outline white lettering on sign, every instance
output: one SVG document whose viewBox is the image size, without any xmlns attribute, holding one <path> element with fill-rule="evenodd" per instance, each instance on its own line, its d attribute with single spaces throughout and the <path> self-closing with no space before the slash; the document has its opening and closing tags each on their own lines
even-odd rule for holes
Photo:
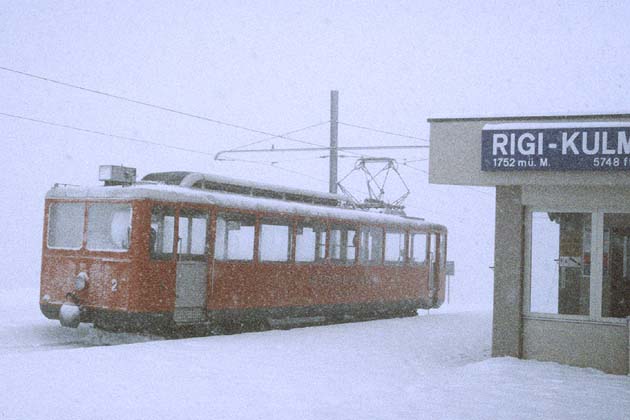
<svg viewBox="0 0 630 420">
<path fill-rule="evenodd" d="M 543 148 L 544 140 L 543 133 L 538 133 L 537 137 L 532 133 L 526 132 L 517 137 L 512 133 L 509 138 L 506 134 L 497 133 L 492 136 L 492 152 L 494 156 L 501 155 L 513 155 L 518 151 L 519 154 L 526 155 L 543 155 L 544 150 Z"/>
<path fill-rule="evenodd" d="M 574 154 L 579 154 L 578 150 L 574 143 L 579 134 L 579 132 L 573 133 L 570 138 L 569 136 L 568 138 L 568 133 L 564 132 L 562 134 L 562 154 L 566 156 L 569 146 Z"/>
<path fill-rule="evenodd" d="M 619 154 L 630 154 L 630 138 L 623 132 L 618 132 L 618 139 L 616 147 L 612 146 L 609 142 L 608 132 L 594 132 L 592 139 L 587 132 L 573 132 L 575 133 L 562 132 L 562 138 L 561 149 L 563 155 L 579 155 L 581 154 L 592 155 L 600 153 L 608 155 Z M 538 133 L 537 139 L 533 133 L 527 132 L 517 137 L 513 134 L 508 135 L 500 133 L 493 134 L 492 151 L 493 155 L 513 155 L 517 152 L 523 155 L 543 155 L 545 150 L 544 137 L 544 133 Z M 545 146 L 550 149 L 557 149 L 557 143 L 550 143 Z"/>
<path fill-rule="evenodd" d="M 499 124 L 489 129 L 484 128 L 482 136 L 482 170 L 525 170 L 529 169 L 560 170 L 569 170 L 622 169 L 630 171 L 630 123 L 604 124 L 599 126 L 594 123 L 576 123 L 577 127 L 566 126 L 562 127 L 555 126 L 538 128 L 529 124 L 519 124 L 523 127 L 500 127 L 507 124 Z"/>
<path fill-rule="evenodd" d="M 506 146 L 508 142 L 508 138 L 507 135 L 503 134 L 493 134 L 493 142 L 492 151 L 493 155 L 497 155 L 499 150 L 500 148 L 503 155 L 507 155 Z"/>
<path fill-rule="evenodd" d="M 615 154 L 617 153 L 615 149 L 610 149 L 608 146 L 608 134 L 607 132 L 603 132 L 602 134 L 601 132 L 602 138 L 602 153 L 606 155 L 610 155 Z M 596 138 L 598 137 L 597 134 L 599 134 L 600 133 L 596 133 Z"/>
<path fill-rule="evenodd" d="M 619 154 L 630 154 L 630 141 L 627 137 L 625 131 L 619 131 L 618 134 L 618 147 L 617 149 Z"/>
</svg>

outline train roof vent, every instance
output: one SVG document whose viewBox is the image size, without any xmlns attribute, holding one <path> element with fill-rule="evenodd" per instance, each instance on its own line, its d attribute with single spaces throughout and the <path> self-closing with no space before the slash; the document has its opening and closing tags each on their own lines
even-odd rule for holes
<svg viewBox="0 0 630 420">
<path fill-rule="evenodd" d="M 190 188 L 244 195 L 321 205 L 330 206 L 340 206 L 348 203 L 348 199 L 343 195 L 320 192 L 276 185 L 236 179 L 218 175 L 193 172 L 180 172 L 165 172 L 148 174 L 142 180 L 162 183 Z"/>
</svg>

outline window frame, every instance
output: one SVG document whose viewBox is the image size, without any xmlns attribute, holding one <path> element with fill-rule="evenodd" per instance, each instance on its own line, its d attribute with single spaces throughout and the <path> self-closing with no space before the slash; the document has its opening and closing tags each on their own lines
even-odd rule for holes
<svg viewBox="0 0 630 420">
<path fill-rule="evenodd" d="M 447 237 L 447 232 L 441 231 L 440 231 L 438 237 L 439 235 L 439 239 L 440 243 L 438 247 L 438 250 L 440 258 L 440 269 L 445 269 L 446 267 L 448 250 L 447 249 L 448 242 Z"/>
<path fill-rule="evenodd" d="M 601 208 L 602 244 L 602 266 L 600 267 L 600 271 L 602 278 L 602 288 L 599 295 L 601 300 L 600 315 L 603 320 L 615 320 L 626 321 L 630 316 L 622 317 L 606 317 L 602 315 L 604 307 L 604 298 L 603 294 L 604 288 L 604 261 L 603 256 L 605 248 L 604 246 L 605 236 L 605 218 L 606 214 L 624 214 L 630 216 L 630 207 L 622 208 L 624 207 L 616 208 L 607 207 Z M 611 255 L 612 239 L 609 232 L 608 245 L 609 245 L 607 261 L 610 261 Z M 609 271 L 608 276 L 612 275 Z M 611 288 L 610 283 L 607 287 Z M 609 276 L 609 282 L 611 281 Z M 610 307 L 610 302 L 608 304 Z"/>
<path fill-rule="evenodd" d="M 429 263 L 429 246 L 430 236 L 431 232 L 427 231 L 415 230 L 407 230 L 407 261 L 408 265 L 416 267 L 427 267 Z M 416 262 L 413 258 L 412 251 L 415 251 L 413 243 L 413 235 L 423 235 L 425 244 L 424 245 L 424 258 L 422 262 Z"/>
<path fill-rule="evenodd" d="M 287 264 L 293 262 L 294 252 L 294 232 L 295 222 L 287 218 L 275 217 L 263 217 L 265 216 L 258 218 L 257 222 L 256 249 L 258 250 L 256 260 L 258 263 L 267 264 Z M 263 260 L 262 257 L 261 247 L 263 238 L 263 225 L 278 226 L 287 227 L 287 260 Z"/>
<path fill-rule="evenodd" d="M 524 238 L 523 245 L 523 293 L 521 314 L 524 318 L 531 319 L 570 320 L 603 322 L 613 324 L 625 324 L 627 318 L 602 317 L 603 267 L 604 213 L 630 213 L 630 208 L 621 206 L 609 206 L 601 207 L 584 205 L 576 206 L 541 206 L 531 205 L 525 206 L 523 225 L 523 234 Z M 531 282 L 532 266 L 531 262 L 532 256 L 532 214 L 537 212 L 578 213 L 589 213 L 591 217 L 591 257 L 589 303 L 589 315 L 557 314 L 531 311 Z"/>
<path fill-rule="evenodd" d="M 312 265 L 317 264 L 317 265 L 325 263 L 329 260 L 329 251 L 330 245 L 329 241 L 330 235 L 330 225 L 319 219 L 299 219 L 294 221 L 293 227 L 292 243 L 293 241 L 292 257 L 290 261 L 298 265 Z M 315 233 L 314 254 L 314 259 L 310 261 L 297 261 L 297 233 L 300 226 L 305 227 L 312 228 Z M 326 236 L 323 243 L 324 249 L 324 254 L 323 258 L 318 258 L 318 252 L 320 243 L 316 242 L 318 237 L 317 232 L 324 232 Z M 322 230 L 315 230 L 318 226 Z"/>
<path fill-rule="evenodd" d="M 349 266 L 356 265 L 358 262 L 360 246 L 355 246 L 355 253 L 354 258 L 350 259 L 347 258 L 348 242 L 348 231 L 355 231 L 355 238 L 358 237 L 358 245 L 360 245 L 361 230 L 361 226 L 354 225 L 350 223 L 331 223 L 328 230 L 327 239 L 328 256 L 326 259 L 330 261 L 332 264 L 340 266 Z M 332 234 L 333 230 L 338 230 L 340 233 L 340 240 L 339 244 L 340 258 L 333 258 L 333 247 Z M 340 257 L 345 254 L 345 259 Z M 353 239 L 354 242 L 357 239 Z"/>
<path fill-rule="evenodd" d="M 253 263 L 258 262 L 259 256 L 258 242 L 260 234 L 259 219 L 256 215 L 242 212 L 219 209 L 214 215 L 212 223 L 214 231 L 212 249 L 212 260 L 221 263 L 232 263 L 236 262 L 247 263 Z M 221 218 L 226 219 L 226 221 L 253 222 L 253 225 L 251 225 L 254 229 L 252 243 L 252 255 L 251 259 L 245 259 L 227 258 L 227 255 L 222 259 L 217 258 L 218 220 Z M 226 235 L 225 239 L 226 249 L 226 254 L 229 247 L 229 236 L 226 222 Z M 227 220 L 225 216 L 228 216 Z"/>
<path fill-rule="evenodd" d="M 89 252 L 102 252 L 125 253 L 130 252 L 132 245 L 133 223 L 134 207 L 132 202 L 119 202 L 101 201 L 99 202 L 86 202 L 84 232 L 83 248 Z M 89 224 L 90 220 L 89 215 L 90 208 L 96 205 L 129 205 L 129 215 L 128 248 L 124 249 L 118 249 L 90 248 L 88 247 L 89 233 Z"/>
<path fill-rule="evenodd" d="M 48 205 L 47 215 L 46 219 L 46 245 L 47 249 L 53 250 L 57 250 L 74 251 L 84 250 L 86 245 L 87 227 L 87 213 L 88 201 L 51 201 Z M 67 247 L 51 246 L 50 243 L 51 215 L 52 217 L 52 207 L 60 204 L 77 204 L 83 206 L 82 219 L 83 221 L 81 233 L 81 243 L 79 247 Z"/>
<path fill-rule="evenodd" d="M 155 253 L 151 243 L 151 239 L 149 239 L 149 259 L 152 261 L 170 261 L 177 257 L 178 239 L 177 241 L 179 225 L 178 214 L 176 206 L 168 205 L 156 204 L 151 207 L 149 222 L 149 238 L 151 238 L 152 220 L 155 209 L 161 209 L 160 213 L 162 220 L 167 216 L 173 217 L 172 242 L 173 242 L 170 253 L 163 252 Z M 156 243 L 159 243 L 159 239 L 156 237 Z"/>
<path fill-rule="evenodd" d="M 183 207 L 178 209 L 177 214 L 177 221 L 174 238 L 175 246 L 174 245 L 176 256 L 178 261 L 207 261 L 210 255 L 210 225 L 212 222 L 212 215 L 209 209 L 203 209 L 188 207 Z M 190 252 L 192 248 L 193 219 L 202 218 L 197 216 L 205 216 L 206 223 L 205 230 L 204 254 L 194 254 Z M 182 217 L 188 219 L 187 232 L 187 241 L 186 248 L 188 252 L 184 253 L 180 252 L 180 245 L 179 230 Z"/>
<path fill-rule="evenodd" d="M 408 231 L 401 228 L 384 228 L 383 245 L 383 264 L 389 266 L 399 266 L 406 265 L 409 258 L 409 239 L 410 237 Z M 401 253 L 402 261 L 395 261 L 387 260 L 387 234 L 402 234 L 403 245 L 402 254 Z"/>
<path fill-rule="evenodd" d="M 360 238 L 359 241 L 359 251 L 358 264 L 364 266 L 384 266 L 385 236 L 385 229 L 383 226 L 375 225 L 361 225 L 359 229 Z M 366 233 L 373 230 L 380 230 L 381 232 L 380 256 L 378 261 L 373 261 L 372 259 L 364 260 L 362 258 L 364 246 L 363 241 L 363 233 L 366 232 Z"/>
</svg>

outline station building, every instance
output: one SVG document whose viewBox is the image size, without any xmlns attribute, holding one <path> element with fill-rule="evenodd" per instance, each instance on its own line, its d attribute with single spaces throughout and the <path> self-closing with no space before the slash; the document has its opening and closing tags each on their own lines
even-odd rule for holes
<svg viewBox="0 0 630 420">
<path fill-rule="evenodd" d="M 492 356 L 509 356 L 597 368 L 609 373 L 629 374 L 630 357 L 630 114 L 537 116 L 431 119 L 430 183 L 496 187 L 494 294 Z"/>
</svg>

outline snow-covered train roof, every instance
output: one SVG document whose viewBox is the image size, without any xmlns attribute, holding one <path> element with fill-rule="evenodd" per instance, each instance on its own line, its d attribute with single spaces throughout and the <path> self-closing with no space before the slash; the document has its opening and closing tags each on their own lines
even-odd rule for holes
<svg viewBox="0 0 630 420">
<path fill-rule="evenodd" d="M 143 177 L 142 181 L 156 182 L 171 185 L 177 185 L 182 187 L 193 188 L 262 197 L 273 198 L 291 201 L 296 201 L 316 204 L 337 205 L 347 202 L 348 198 L 343 195 L 270 184 L 233 178 L 220 175 L 195 172 L 179 171 L 151 173 Z"/>
<path fill-rule="evenodd" d="M 222 192 L 202 190 L 173 185 L 159 184 L 136 184 L 129 186 L 106 186 L 84 187 L 61 185 L 57 185 L 47 192 L 46 198 L 53 199 L 112 199 L 131 200 L 148 199 L 172 202 L 187 203 L 208 204 L 227 209 L 239 209 L 288 215 L 296 215 L 306 217 L 327 218 L 355 222 L 374 223 L 399 227 L 412 227 L 425 228 L 446 231 L 446 226 L 407 217 L 329 206 L 234 194 Z"/>
</svg>

